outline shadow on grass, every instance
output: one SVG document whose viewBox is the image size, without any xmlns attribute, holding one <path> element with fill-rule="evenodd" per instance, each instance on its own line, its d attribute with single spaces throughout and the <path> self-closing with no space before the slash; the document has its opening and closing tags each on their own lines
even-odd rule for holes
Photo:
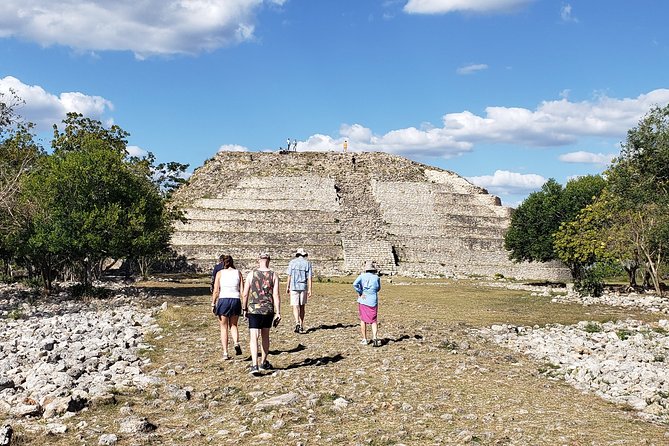
<svg viewBox="0 0 669 446">
<path fill-rule="evenodd" d="M 285 350 L 270 350 L 269 353 L 271 355 L 278 355 L 282 353 L 296 353 L 301 351 L 306 350 L 307 347 L 300 343 L 295 347 L 291 349 Z"/>
<path fill-rule="evenodd" d="M 345 358 L 342 354 L 335 354 L 337 355 L 319 357 L 317 358 L 307 358 L 299 362 L 293 363 L 283 368 L 276 368 L 282 370 L 288 370 L 302 367 L 317 366 L 321 366 L 333 363 L 339 362 Z"/>
<path fill-rule="evenodd" d="M 412 336 L 404 334 L 404 335 L 398 337 L 393 339 L 394 338 L 382 338 L 380 339 L 381 343 L 382 346 L 390 343 L 394 343 L 401 342 L 407 340 L 413 339 L 418 340 L 422 340 L 424 336 L 420 335 L 414 335 Z"/>
<path fill-rule="evenodd" d="M 270 350 L 267 355 L 279 355 L 283 353 L 295 353 L 306 350 L 308 348 L 302 344 L 298 344 L 298 345 L 290 349 L 284 350 Z M 252 360 L 250 355 L 249 355 L 243 360 L 248 361 Z M 261 357 L 261 353 L 262 352 L 258 351 L 258 357 Z"/>
<path fill-rule="evenodd" d="M 350 328 L 359 326 L 356 324 L 346 324 L 339 323 L 332 325 L 328 325 L 324 324 L 314 327 L 308 329 L 303 333 L 309 333 L 314 332 L 320 330 L 332 330 L 342 328 Z"/>
</svg>

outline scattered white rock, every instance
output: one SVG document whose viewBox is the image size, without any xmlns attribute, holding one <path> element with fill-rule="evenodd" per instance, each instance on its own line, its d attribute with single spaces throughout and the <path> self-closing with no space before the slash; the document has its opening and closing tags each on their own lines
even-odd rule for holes
<svg viewBox="0 0 669 446">
<path fill-rule="evenodd" d="M 349 405 L 349 401 L 341 397 L 339 397 L 333 401 L 333 409 L 338 411 L 342 411 L 346 409 Z"/>
<path fill-rule="evenodd" d="M 552 324 L 542 327 L 518 327 L 511 325 L 494 326 L 483 330 L 484 335 L 505 346 L 543 361 L 546 365 L 541 370 L 549 376 L 563 379 L 577 388 L 590 391 L 614 403 L 622 404 L 660 420 L 669 421 L 669 335 L 660 324 L 649 324 L 634 320 L 603 323 L 583 321 L 571 326 Z"/>
<path fill-rule="evenodd" d="M 279 406 L 286 406 L 294 404 L 299 400 L 299 395 L 294 392 L 290 392 L 285 394 L 270 398 L 259 402 L 254 406 L 254 410 L 259 411 Z"/>
<path fill-rule="evenodd" d="M 139 387 L 143 388 L 156 383 L 157 378 L 144 375 L 141 368 L 147 361 L 139 358 L 138 350 L 151 348 L 143 340 L 144 334 L 161 331 L 149 310 L 132 303 L 137 298 L 148 299 L 134 288 L 127 289 L 117 284 L 104 284 L 118 292 L 116 296 L 98 301 L 86 301 L 71 298 L 66 290 L 43 300 L 29 301 L 16 286 L 0 285 L 0 308 L 20 310 L 20 317 L 12 318 L 8 317 L 0 318 L 0 400 L 0 411 L 15 417 L 43 417 L 47 419 L 70 416 L 93 403 L 104 403 L 115 388 Z"/>
<path fill-rule="evenodd" d="M 98 441 L 98 445 L 103 446 L 112 446 L 116 444 L 118 440 L 117 436 L 114 434 L 104 434 L 99 437 Z"/>
<path fill-rule="evenodd" d="M 646 311 L 655 313 L 660 312 L 665 314 L 669 314 L 669 300 L 663 298 L 654 293 L 625 293 L 605 291 L 602 296 L 597 297 L 589 296 L 583 296 L 576 292 L 570 289 L 568 293 L 554 296 L 551 302 L 564 303 L 579 303 L 585 305 L 605 305 L 623 307 L 633 307 L 640 308 Z"/>
</svg>

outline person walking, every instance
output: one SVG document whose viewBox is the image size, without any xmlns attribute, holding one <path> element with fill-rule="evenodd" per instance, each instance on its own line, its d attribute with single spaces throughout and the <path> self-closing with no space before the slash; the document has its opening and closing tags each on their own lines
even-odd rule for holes
<svg viewBox="0 0 669 446">
<path fill-rule="evenodd" d="M 258 268 L 249 272 L 242 292 L 242 312 L 248 318 L 250 338 L 251 366 L 249 373 L 257 376 L 261 371 L 274 369 L 267 359 L 270 345 L 270 328 L 278 326 L 281 319 L 280 311 L 279 276 L 269 268 L 270 256 L 267 252 L 261 252 L 258 259 Z M 261 337 L 261 357 L 258 362 L 258 337 Z"/>
<path fill-rule="evenodd" d="M 372 343 L 374 347 L 380 347 L 381 343 L 377 336 L 378 334 L 378 324 L 377 320 L 378 312 L 378 293 L 381 288 L 381 284 L 380 279 L 377 273 L 377 268 L 372 260 L 365 263 L 365 271 L 357 277 L 353 283 L 353 287 L 358 295 L 358 306 L 362 339 L 359 343 L 366 345 L 369 343 L 367 339 L 367 325 L 371 325 L 372 337 Z"/>
<path fill-rule="evenodd" d="M 288 278 L 286 288 L 286 294 L 289 294 L 295 322 L 295 333 L 304 333 L 304 320 L 307 301 L 312 297 L 312 280 L 313 274 L 311 262 L 307 259 L 308 253 L 302 248 L 298 248 L 293 259 L 289 263 L 287 270 Z"/>
<path fill-rule="evenodd" d="M 223 360 L 229 360 L 228 348 L 229 332 L 232 336 L 236 355 L 242 355 L 242 350 L 239 343 L 238 320 L 242 310 L 240 289 L 243 289 L 244 283 L 241 272 L 235 268 L 233 258 L 229 255 L 221 256 L 222 269 L 216 273 L 214 280 L 212 295 L 212 311 L 219 318 L 221 342 L 223 349 Z"/>
<path fill-rule="evenodd" d="M 210 285 L 210 292 L 213 292 L 215 279 L 218 272 L 219 271 L 224 268 L 223 267 L 223 261 L 224 255 L 220 255 L 218 263 L 215 265 L 212 271 Z"/>
</svg>

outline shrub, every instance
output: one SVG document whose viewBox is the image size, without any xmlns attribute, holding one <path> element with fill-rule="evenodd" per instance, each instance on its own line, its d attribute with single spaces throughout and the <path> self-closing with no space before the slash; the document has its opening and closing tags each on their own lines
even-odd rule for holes
<svg viewBox="0 0 669 446">
<path fill-rule="evenodd" d="M 601 325 L 595 322 L 590 322 L 585 326 L 584 331 L 588 333 L 597 333 L 602 331 L 602 329 Z"/>
</svg>

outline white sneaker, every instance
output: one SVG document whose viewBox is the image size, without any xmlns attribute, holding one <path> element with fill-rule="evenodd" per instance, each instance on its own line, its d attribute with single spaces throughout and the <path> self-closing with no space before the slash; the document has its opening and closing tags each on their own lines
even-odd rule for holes
<svg viewBox="0 0 669 446">
<path fill-rule="evenodd" d="M 360 342 L 361 345 L 368 345 L 368 340 L 366 339 L 362 339 Z"/>
</svg>

